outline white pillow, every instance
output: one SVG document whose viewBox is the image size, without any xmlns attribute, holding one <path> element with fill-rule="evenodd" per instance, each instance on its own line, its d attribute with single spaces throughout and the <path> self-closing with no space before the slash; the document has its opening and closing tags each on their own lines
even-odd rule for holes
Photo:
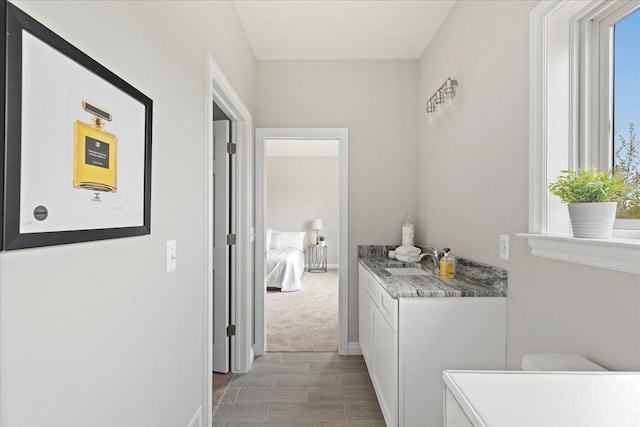
<svg viewBox="0 0 640 427">
<path fill-rule="evenodd" d="M 268 250 L 269 249 L 271 244 L 271 240 L 273 229 L 270 228 L 266 230 L 266 237 L 265 246 Z"/>
<path fill-rule="evenodd" d="M 269 239 L 269 244 L 266 246 L 270 249 L 277 249 L 279 248 L 278 243 L 278 238 L 277 236 L 282 232 L 272 229 L 271 228 L 271 233 Z"/>
<path fill-rule="evenodd" d="M 286 248 L 295 248 L 303 251 L 305 232 L 280 232 L 276 234 L 274 230 L 272 235 L 271 242 L 271 248 L 275 249 Z"/>
</svg>

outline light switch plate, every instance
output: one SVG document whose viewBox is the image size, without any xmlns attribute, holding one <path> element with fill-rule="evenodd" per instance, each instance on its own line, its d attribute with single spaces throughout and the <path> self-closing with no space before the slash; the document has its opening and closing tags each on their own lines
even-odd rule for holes
<svg viewBox="0 0 640 427">
<path fill-rule="evenodd" d="M 501 236 L 500 234 L 500 239 L 499 256 L 501 260 L 509 260 L 509 235 L 502 234 Z"/>
<path fill-rule="evenodd" d="M 166 266 L 167 272 L 172 272 L 176 270 L 176 257 L 177 253 L 176 242 L 175 240 L 169 240 L 166 244 Z"/>
</svg>

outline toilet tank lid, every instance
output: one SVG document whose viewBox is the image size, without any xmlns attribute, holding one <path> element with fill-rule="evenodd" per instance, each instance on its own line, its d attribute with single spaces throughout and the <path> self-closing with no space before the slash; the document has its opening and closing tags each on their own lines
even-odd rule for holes
<svg viewBox="0 0 640 427">
<path fill-rule="evenodd" d="M 523 371 L 606 371 L 606 369 L 595 363 L 579 355 L 572 353 L 537 353 L 524 355 L 522 359 L 521 367 Z"/>
</svg>

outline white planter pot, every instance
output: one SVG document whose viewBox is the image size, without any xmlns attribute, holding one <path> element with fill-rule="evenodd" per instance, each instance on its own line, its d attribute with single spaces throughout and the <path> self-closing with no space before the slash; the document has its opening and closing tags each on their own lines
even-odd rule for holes
<svg viewBox="0 0 640 427">
<path fill-rule="evenodd" d="M 326 246 L 326 241 L 320 241 L 319 244 L 320 247 L 322 247 Z"/>
<path fill-rule="evenodd" d="M 578 238 L 610 239 L 612 235 L 613 226 L 615 219 L 617 203 L 613 202 L 606 203 L 582 203 L 568 204 L 570 218 L 573 237 Z"/>
</svg>

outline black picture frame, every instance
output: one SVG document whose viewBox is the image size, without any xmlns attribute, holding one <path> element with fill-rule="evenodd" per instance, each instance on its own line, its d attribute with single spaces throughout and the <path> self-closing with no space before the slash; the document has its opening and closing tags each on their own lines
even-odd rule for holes
<svg viewBox="0 0 640 427">
<path fill-rule="evenodd" d="M 0 77 L 3 81 L 0 128 L 0 158 L 2 169 L 0 176 L 0 212 L 2 219 L 0 223 L 0 250 L 10 250 L 145 235 L 150 233 L 151 203 L 151 184 L 152 100 L 144 94 L 21 10 L 4 0 L 0 0 L 2 15 L 0 25 L 3 39 L 0 55 L 4 67 L 0 67 Z M 133 179 L 136 190 L 129 203 L 136 219 L 131 225 L 123 225 L 108 219 L 110 215 L 116 218 L 117 212 L 104 210 L 104 221 L 86 228 L 56 229 L 52 231 L 22 231 L 26 209 L 21 208 L 21 170 L 25 166 L 23 156 L 23 121 L 28 114 L 23 115 L 23 47 L 23 37 L 25 33 L 46 44 L 54 55 L 62 55 L 81 67 L 78 72 L 87 74 L 87 79 L 99 78 L 104 92 L 105 81 L 120 99 L 125 99 L 139 111 L 140 120 L 130 125 L 143 138 L 131 138 L 126 142 L 136 147 L 136 161 L 131 160 L 128 167 L 135 173 L 129 175 L 142 178 L 143 183 Z M 57 140 L 45 142 L 58 144 L 73 157 L 74 149 L 67 146 L 72 142 L 63 137 L 64 141 Z M 77 204 L 68 206 L 64 212 L 73 212 Z M 48 95 L 38 93 L 34 95 L 29 93 L 30 99 Z M 121 157 L 122 152 L 116 152 L 115 158 Z M 75 191 L 86 192 L 86 188 Z M 65 121 L 64 126 L 71 128 Z"/>
</svg>

